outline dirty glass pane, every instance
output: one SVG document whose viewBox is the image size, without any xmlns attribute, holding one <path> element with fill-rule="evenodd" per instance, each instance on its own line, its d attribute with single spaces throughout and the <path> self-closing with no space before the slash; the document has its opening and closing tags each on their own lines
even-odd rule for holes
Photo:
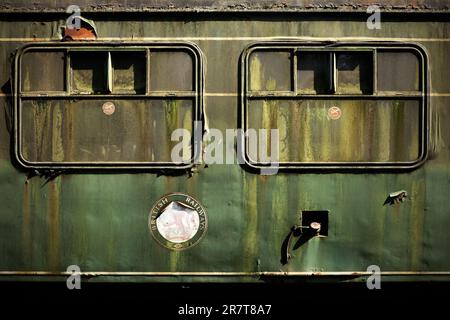
<svg viewBox="0 0 450 320">
<path fill-rule="evenodd" d="M 191 100 L 90 100 L 73 101 L 61 100 L 46 100 L 24 101 L 22 105 L 22 114 L 23 124 L 22 129 L 21 152 L 26 160 L 34 162 L 55 161 L 53 162 L 171 162 L 171 149 L 180 142 L 171 140 L 171 134 L 176 129 L 186 129 L 192 132 L 192 113 L 193 105 Z M 190 139 L 182 150 L 182 157 L 187 160 L 191 158 L 191 152 Z"/>
<path fill-rule="evenodd" d="M 299 93 L 306 94 L 325 94 L 330 93 L 331 85 L 331 68 L 330 53 L 320 52 L 299 52 L 297 59 L 297 81 Z"/>
<path fill-rule="evenodd" d="M 249 63 L 250 91 L 291 91 L 292 89 L 291 83 L 292 75 L 291 64 L 292 66 L 292 55 L 290 51 L 257 51 L 250 54 Z"/>
<path fill-rule="evenodd" d="M 337 82 L 337 93 L 344 94 L 373 94 L 373 52 L 340 52 L 336 54 Z"/>
<path fill-rule="evenodd" d="M 420 136 L 420 101 L 408 100 L 358 100 L 343 99 L 339 100 L 259 100 L 250 102 L 248 112 L 248 127 L 255 129 L 279 129 L 279 146 L 280 162 L 301 162 L 305 163 L 320 162 L 400 162 L 417 160 L 419 156 Z M 258 159 L 259 155 L 254 153 L 250 155 L 253 160 Z M 265 154 L 270 155 L 272 150 L 266 149 Z"/>
<path fill-rule="evenodd" d="M 119 51 L 117 52 L 112 52 L 111 54 L 113 70 L 113 93 L 127 92 L 132 93 L 144 94 L 146 89 L 146 54 L 144 51 L 140 52 L 124 51 Z"/>
<path fill-rule="evenodd" d="M 193 91 L 194 89 L 193 67 L 194 61 L 192 55 L 186 51 L 173 51 L 160 50 L 156 51 L 151 51 L 150 56 L 150 91 Z"/>
<path fill-rule="evenodd" d="M 107 52 L 89 51 L 83 52 L 70 52 L 70 58 L 72 73 L 72 91 L 76 93 L 84 93 L 88 94 L 95 93 L 107 93 L 107 68 L 108 54 Z"/>
<path fill-rule="evenodd" d="M 24 54 L 22 61 L 22 91 L 34 92 L 39 91 L 65 91 L 65 53 L 62 51 L 31 51 Z"/>
<path fill-rule="evenodd" d="M 419 70 L 419 62 L 418 58 L 414 53 L 405 51 L 404 52 L 386 51 L 379 51 L 377 54 L 378 74 L 377 76 L 378 88 L 379 91 L 407 91 L 405 92 L 419 91 L 419 79 L 420 75 Z"/>
</svg>

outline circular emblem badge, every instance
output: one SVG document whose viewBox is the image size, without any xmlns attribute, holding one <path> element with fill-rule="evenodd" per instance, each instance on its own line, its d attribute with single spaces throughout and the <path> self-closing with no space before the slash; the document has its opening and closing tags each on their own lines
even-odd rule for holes
<svg viewBox="0 0 450 320">
<path fill-rule="evenodd" d="M 149 218 L 149 228 L 152 235 L 157 242 L 168 249 L 177 250 L 181 250 L 186 249 L 195 245 L 200 241 L 205 234 L 207 229 L 207 213 L 203 206 L 195 199 L 188 195 L 180 193 L 173 193 L 165 196 L 158 200 L 153 206 L 150 211 Z"/>
<path fill-rule="evenodd" d="M 104 114 L 108 115 L 112 115 L 115 111 L 115 107 L 114 103 L 110 102 L 105 102 L 102 106 L 102 110 Z"/>
<path fill-rule="evenodd" d="M 341 118 L 342 112 L 340 108 L 336 106 L 332 106 L 334 107 L 329 108 L 328 113 L 328 117 L 333 120 L 337 120 Z"/>
</svg>

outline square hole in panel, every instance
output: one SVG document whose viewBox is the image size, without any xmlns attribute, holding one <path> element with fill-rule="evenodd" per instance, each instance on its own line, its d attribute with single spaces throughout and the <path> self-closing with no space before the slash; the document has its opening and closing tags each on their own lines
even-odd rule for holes
<svg viewBox="0 0 450 320">
<path fill-rule="evenodd" d="M 176 51 L 162 50 L 155 51 L 151 51 L 150 56 L 150 91 L 194 91 L 194 61 L 193 57 L 189 52 L 181 50 Z"/>
<path fill-rule="evenodd" d="M 331 53 L 321 52 L 299 52 L 297 58 L 297 83 L 299 92 L 303 94 L 326 94 L 331 92 L 331 76 L 332 72 L 331 65 Z"/>
<path fill-rule="evenodd" d="M 41 51 L 31 51 L 24 54 L 22 61 L 22 71 L 21 75 L 22 91 L 31 92 L 35 92 L 42 91 L 40 92 L 64 91 L 66 90 L 65 85 L 65 51 Z"/>
<path fill-rule="evenodd" d="M 140 52 L 126 51 L 119 51 L 115 52 L 111 52 L 113 71 L 113 93 L 133 93 L 144 94 L 146 90 L 146 54 L 144 51 Z"/>
<path fill-rule="evenodd" d="M 337 93 L 344 94 L 373 94 L 373 52 L 338 52 L 336 55 L 337 83 Z"/>
<path fill-rule="evenodd" d="M 259 50 L 261 51 L 256 51 L 251 54 L 249 60 L 249 66 L 250 88 L 251 91 L 291 91 L 292 89 L 291 81 L 292 77 L 292 55 L 291 51 L 273 51 Z"/>
<path fill-rule="evenodd" d="M 70 57 L 72 73 L 72 91 L 75 93 L 87 94 L 98 93 L 105 93 L 108 91 L 107 86 L 107 68 L 108 54 L 107 52 L 91 51 L 85 51 L 83 52 L 71 52 Z"/>
<path fill-rule="evenodd" d="M 377 75 L 378 91 L 398 91 L 411 92 L 420 90 L 420 78 L 419 65 L 420 65 L 418 57 L 412 52 L 404 51 L 379 51 L 377 54 L 377 65 L 378 73 Z"/>
<path fill-rule="evenodd" d="M 319 236 L 326 237 L 328 236 L 329 220 L 329 211 L 323 210 L 319 211 L 302 211 L 302 226 L 305 227 L 311 228 L 311 224 L 315 223 L 315 224 L 319 223 L 320 225 L 320 230 L 318 234 Z"/>
</svg>

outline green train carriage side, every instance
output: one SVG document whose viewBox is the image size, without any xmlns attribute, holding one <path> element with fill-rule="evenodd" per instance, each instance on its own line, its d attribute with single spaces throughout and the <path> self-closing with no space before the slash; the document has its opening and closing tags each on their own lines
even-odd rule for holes
<svg viewBox="0 0 450 320">
<path fill-rule="evenodd" d="M 337 0 L 334 7 L 323 7 L 324 1 L 287 1 L 284 7 L 271 0 L 237 7 L 233 1 L 183 1 L 173 6 L 165 1 L 144 2 L 135 0 L 125 8 L 114 1 L 107 6 L 80 5 L 80 15 L 96 28 L 82 35 L 91 39 L 64 39 L 68 4 L 63 1 L 56 7 L 44 0 L 28 8 L 23 0 L 0 8 L 1 102 L 5 111 L 0 117 L 0 280 L 64 281 L 71 272 L 69 266 L 78 266 L 84 281 L 179 282 L 215 281 L 241 282 L 291 278 L 300 281 L 339 281 L 351 277 L 359 282 L 372 274 L 370 266 L 379 266 L 384 281 L 450 280 L 449 236 L 445 228 L 450 219 L 447 192 L 450 181 L 450 136 L 447 130 L 450 69 L 447 64 L 450 1 L 439 0 L 422 5 L 398 6 L 395 0 L 380 7 L 381 29 L 367 28 L 367 1 L 357 1 L 352 8 Z M 235 134 L 240 131 L 253 131 L 258 139 L 270 137 L 271 130 L 277 130 L 278 152 L 274 167 L 263 156 L 273 153 L 273 145 L 251 141 L 251 135 Z M 173 135 L 177 129 L 189 136 Z"/>
</svg>

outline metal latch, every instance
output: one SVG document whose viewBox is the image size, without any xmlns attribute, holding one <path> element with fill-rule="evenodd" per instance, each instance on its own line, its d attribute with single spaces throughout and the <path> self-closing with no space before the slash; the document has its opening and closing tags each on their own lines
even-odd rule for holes
<svg viewBox="0 0 450 320">
<path fill-rule="evenodd" d="M 408 195 L 407 191 L 403 190 L 395 192 L 389 194 L 385 201 L 383 205 L 389 204 L 390 205 L 398 204 L 405 201 L 407 199 Z"/>
<path fill-rule="evenodd" d="M 301 225 L 297 225 L 292 226 L 290 231 L 283 243 L 281 253 L 282 254 L 281 261 L 283 265 L 288 263 L 288 262 L 291 257 L 291 253 L 292 242 L 294 238 L 298 238 L 298 239 L 292 249 L 293 250 L 297 249 L 311 239 L 318 236 L 322 237 L 326 237 L 328 234 L 328 219 L 329 211 L 302 211 L 301 221 Z"/>
<path fill-rule="evenodd" d="M 313 222 L 308 226 L 303 226 L 295 225 L 291 227 L 290 233 L 289 233 L 284 255 L 281 260 L 281 264 L 286 264 L 291 257 L 290 250 L 293 237 L 304 238 L 305 242 L 314 237 L 320 235 L 321 225 L 319 222 Z"/>
</svg>

